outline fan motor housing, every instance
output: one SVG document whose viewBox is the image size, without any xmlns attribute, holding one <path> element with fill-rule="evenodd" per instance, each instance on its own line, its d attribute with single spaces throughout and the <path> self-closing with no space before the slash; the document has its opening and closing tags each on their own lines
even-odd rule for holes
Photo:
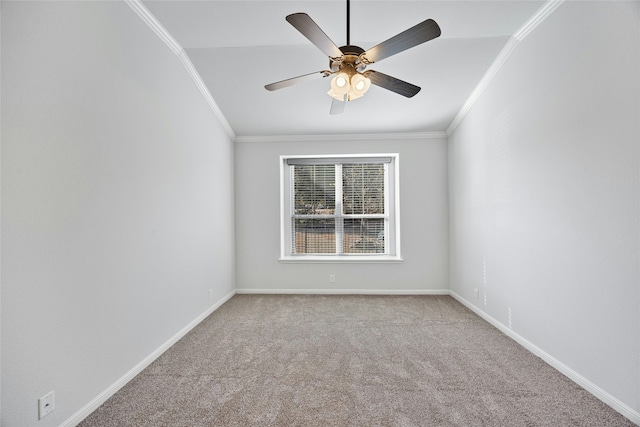
<svg viewBox="0 0 640 427">
<path fill-rule="evenodd" d="M 358 56 L 366 51 L 358 46 L 349 45 L 347 46 L 343 46 L 339 48 L 345 55 L 354 55 Z"/>
<path fill-rule="evenodd" d="M 362 71 L 366 68 L 366 64 L 361 63 L 359 60 L 360 55 L 365 52 L 361 47 L 352 45 L 347 45 L 339 48 L 343 54 L 343 58 L 335 60 L 330 58 L 330 69 L 335 72 L 344 68 L 344 67 L 348 67 L 358 71 Z"/>
</svg>

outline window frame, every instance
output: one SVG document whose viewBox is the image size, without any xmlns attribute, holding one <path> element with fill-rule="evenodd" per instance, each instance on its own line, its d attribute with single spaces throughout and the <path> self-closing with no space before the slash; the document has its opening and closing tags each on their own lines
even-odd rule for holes
<svg viewBox="0 0 640 427">
<path fill-rule="evenodd" d="M 280 229 L 281 239 L 280 262 L 305 263 L 375 263 L 402 262 L 400 247 L 400 213 L 399 180 L 399 153 L 376 153 L 374 154 L 303 155 L 280 155 L 280 214 L 281 220 Z M 385 168 L 385 212 L 387 224 L 385 228 L 385 253 L 375 254 L 292 254 L 292 226 L 293 216 L 291 210 L 291 170 L 289 160 L 306 164 L 343 164 L 380 162 L 383 158 L 390 159 Z"/>
</svg>

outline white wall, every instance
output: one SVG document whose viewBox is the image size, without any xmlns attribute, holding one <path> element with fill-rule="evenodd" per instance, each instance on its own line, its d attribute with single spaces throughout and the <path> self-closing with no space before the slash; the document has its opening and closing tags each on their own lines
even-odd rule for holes
<svg viewBox="0 0 640 427">
<path fill-rule="evenodd" d="M 233 145 L 176 57 L 124 2 L 2 2 L 2 421 L 2 427 L 57 426 L 64 422 L 234 289 L 233 203 Z M 42 421 L 37 420 L 37 398 L 55 389 L 57 409 Z"/>
<path fill-rule="evenodd" d="M 238 291 L 257 290 L 266 292 L 300 290 L 336 291 L 352 290 L 428 292 L 448 289 L 448 220 L 446 139 L 401 140 L 302 141 L 288 142 L 236 142 L 236 282 Z M 302 264 L 280 263 L 280 213 L 279 172 L 279 155 L 381 153 L 393 153 L 399 153 L 400 180 L 400 211 L 402 255 L 404 262 L 399 264 Z M 329 283 L 329 274 L 336 275 L 336 283 Z"/>
<path fill-rule="evenodd" d="M 449 143 L 451 256 L 450 282 L 452 291 L 548 354 L 594 385 L 592 389 L 613 397 L 626 411 L 640 419 L 640 175 L 640 34 L 638 2 L 565 2 L 521 43 L 452 136 Z M 480 289 L 480 298 L 476 300 L 473 289 Z"/>
</svg>

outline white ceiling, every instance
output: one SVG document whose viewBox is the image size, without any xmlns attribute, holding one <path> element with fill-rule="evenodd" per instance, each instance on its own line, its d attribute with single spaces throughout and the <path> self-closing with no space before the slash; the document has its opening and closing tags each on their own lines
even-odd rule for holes
<svg viewBox="0 0 640 427">
<path fill-rule="evenodd" d="M 143 3 L 185 50 L 236 135 L 247 136 L 359 134 L 445 131 L 510 37 L 543 5 L 543 1 L 392 1 L 375 1 L 355 0 L 351 2 L 351 43 L 367 49 L 428 18 L 434 19 L 442 29 L 441 37 L 386 59 L 368 67 L 420 86 L 422 90 L 414 98 L 406 98 L 374 85 L 363 98 L 348 103 L 343 115 L 329 116 L 331 99 L 327 94 L 329 78 L 321 79 L 272 92 L 263 89 L 266 84 L 328 68 L 328 58 L 284 19 L 287 14 L 306 12 L 338 46 L 346 45 L 346 2 L 330 0 L 246 1 L 147 1 Z"/>
</svg>

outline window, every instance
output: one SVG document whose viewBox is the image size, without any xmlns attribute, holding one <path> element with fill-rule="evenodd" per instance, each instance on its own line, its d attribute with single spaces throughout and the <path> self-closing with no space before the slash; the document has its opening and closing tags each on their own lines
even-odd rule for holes
<svg viewBox="0 0 640 427">
<path fill-rule="evenodd" d="M 282 220 L 281 261 L 350 261 L 357 262 L 400 261 L 398 210 L 398 154 L 368 155 L 350 156 L 281 156 L 281 210 Z"/>
</svg>

